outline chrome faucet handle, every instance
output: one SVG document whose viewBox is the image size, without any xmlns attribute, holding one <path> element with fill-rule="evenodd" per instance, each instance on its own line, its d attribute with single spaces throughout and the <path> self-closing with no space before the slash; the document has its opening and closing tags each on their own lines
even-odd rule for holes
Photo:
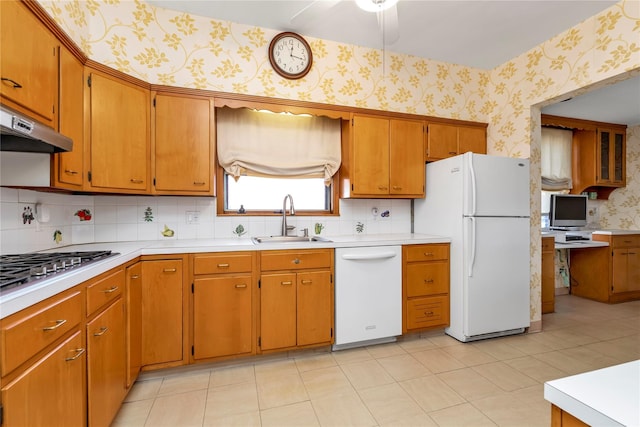
<svg viewBox="0 0 640 427">
<path fill-rule="evenodd" d="M 303 231 L 304 234 L 303 237 L 309 237 L 309 230 L 308 228 L 304 228 Z"/>
</svg>

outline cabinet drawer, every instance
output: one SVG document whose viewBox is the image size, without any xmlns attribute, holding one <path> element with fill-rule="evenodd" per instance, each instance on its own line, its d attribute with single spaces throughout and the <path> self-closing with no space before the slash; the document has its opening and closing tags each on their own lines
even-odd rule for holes
<svg viewBox="0 0 640 427">
<path fill-rule="evenodd" d="M 449 300 L 445 295 L 440 297 L 436 297 L 418 298 L 407 301 L 407 330 L 438 326 L 445 326 L 449 324 Z"/>
<path fill-rule="evenodd" d="M 640 235 L 623 235 L 619 236 L 612 236 L 612 248 L 621 248 L 636 247 L 640 246 Z"/>
<path fill-rule="evenodd" d="M 543 237 L 542 240 L 542 252 L 546 252 L 553 251 L 555 248 L 555 241 L 554 237 Z"/>
<path fill-rule="evenodd" d="M 407 297 L 423 296 L 447 293 L 449 292 L 449 263 L 445 260 L 432 263 L 415 263 L 406 265 L 406 283 Z"/>
<path fill-rule="evenodd" d="M 234 273 L 239 272 L 251 272 L 252 270 L 253 252 L 246 252 L 244 253 L 227 253 L 198 255 L 194 256 L 193 266 L 195 275 L 204 274 Z"/>
<path fill-rule="evenodd" d="M 91 316 L 96 310 L 114 300 L 121 295 L 125 284 L 125 274 L 124 269 L 119 269 L 110 273 L 87 286 L 86 305 L 87 317 Z"/>
<path fill-rule="evenodd" d="M 286 270 L 295 270 L 317 268 L 329 268 L 332 263 L 332 250 L 328 249 L 326 250 L 312 250 L 290 251 L 265 251 L 261 252 L 261 271 Z"/>
<path fill-rule="evenodd" d="M 449 244 L 428 244 L 424 245 L 408 245 L 404 247 L 405 262 L 426 261 L 445 260 L 449 259 Z"/>
<path fill-rule="evenodd" d="M 76 327 L 80 322 L 82 314 L 82 304 L 81 295 L 79 291 L 63 297 L 54 297 L 24 311 L 15 314 L 2 321 L 2 377 L 8 373 L 66 333 Z"/>
</svg>

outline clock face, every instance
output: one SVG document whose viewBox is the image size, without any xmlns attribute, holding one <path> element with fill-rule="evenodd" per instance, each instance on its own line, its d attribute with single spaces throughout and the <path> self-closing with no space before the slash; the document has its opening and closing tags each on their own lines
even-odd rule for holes
<svg viewBox="0 0 640 427">
<path fill-rule="evenodd" d="M 272 41 L 269 48 L 269 59 L 275 71 L 283 77 L 291 79 L 297 79 L 306 75 L 311 68 L 312 60 L 312 53 L 309 45 L 302 37 L 294 33 L 287 33 L 278 34 Z"/>
</svg>

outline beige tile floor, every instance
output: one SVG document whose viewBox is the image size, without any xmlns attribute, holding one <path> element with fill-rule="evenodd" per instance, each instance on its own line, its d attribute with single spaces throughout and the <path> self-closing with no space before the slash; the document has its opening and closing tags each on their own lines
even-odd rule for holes
<svg viewBox="0 0 640 427">
<path fill-rule="evenodd" d="M 543 399 L 543 383 L 549 380 L 617 364 L 640 358 L 640 301 L 609 305 L 567 295 L 556 298 L 556 313 L 543 315 L 543 332 L 463 344 L 439 332 L 394 343 L 336 352 L 318 351 L 288 354 L 231 364 L 198 366 L 143 374 L 133 387 L 114 422 L 115 426 L 443 426 L 550 426 L 550 404 Z"/>
</svg>

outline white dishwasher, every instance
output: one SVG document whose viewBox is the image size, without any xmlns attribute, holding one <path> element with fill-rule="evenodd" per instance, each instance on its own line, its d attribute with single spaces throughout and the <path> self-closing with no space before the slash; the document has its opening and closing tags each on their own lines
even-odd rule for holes
<svg viewBox="0 0 640 427">
<path fill-rule="evenodd" d="M 402 257 L 401 246 L 378 246 L 372 247 L 337 248 L 335 254 L 335 342 L 332 348 L 336 350 L 393 341 L 402 333 Z"/>
</svg>

